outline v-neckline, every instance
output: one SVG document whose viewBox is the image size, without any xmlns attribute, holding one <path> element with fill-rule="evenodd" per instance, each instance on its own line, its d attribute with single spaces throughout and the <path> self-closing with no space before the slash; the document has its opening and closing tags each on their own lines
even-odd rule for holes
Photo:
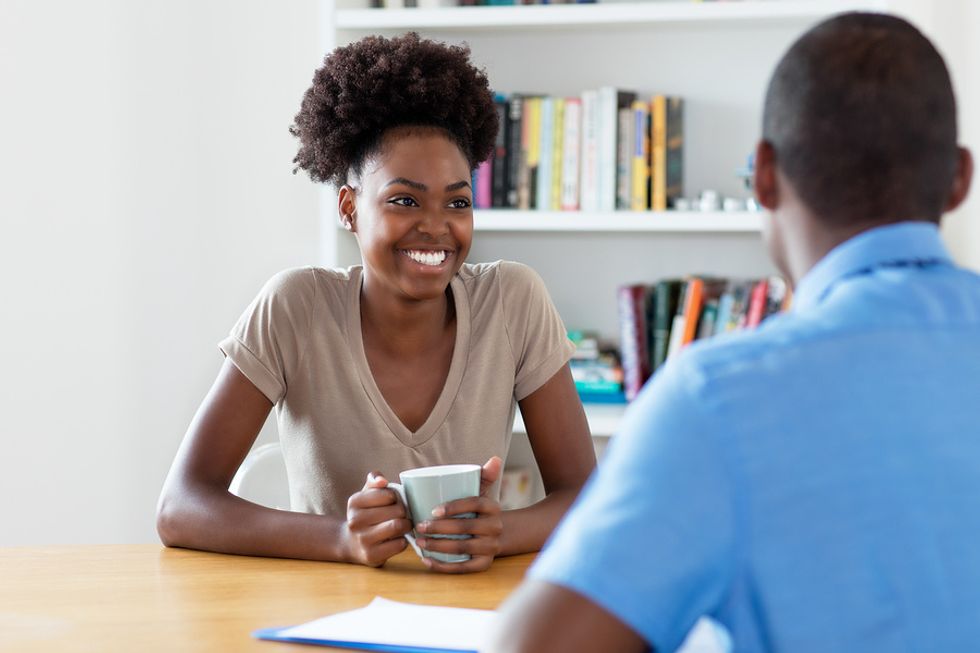
<svg viewBox="0 0 980 653">
<path fill-rule="evenodd" d="M 457 274 L 451 280 L 452 295 L 455 306 L 456 331 L 454 347 L 449 370 L 441 392 L 430 413 L 419 429 L 413 432 L 403 423 L 384 397 L 371 371 L 365 351 L 361 323 L 360 299 L 363 280 L 363 268 L 359 266 L 353 269 L 354 275 L 349 286 L 347 302 L 347 335 L 354 362 L 363 387 L 374 407 L 395 437 L 405 445 L 415 447 L 427 442 L 445 421 L 458 393 L 466 364 L 470 326 L 469 304 L 462 281 Z"/>
</svg>

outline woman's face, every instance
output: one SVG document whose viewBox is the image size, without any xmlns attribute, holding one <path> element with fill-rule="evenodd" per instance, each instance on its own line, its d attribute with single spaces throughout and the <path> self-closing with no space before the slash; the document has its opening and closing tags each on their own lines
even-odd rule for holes
<svg viewBox="0 0 980 653">
<path fill-rule="evenodd" d="M 365 269 L 365 292 L 389 292 L 398 299 L 421 301 L 443 296 L 447 287 L 467 256 L 471 245 L 473 226 L 471 174 L 467 159 L 456 145 L 438 130 L 402 129 L 386 134 L 380 153 L 366 160 L 359 189 L 342 188 L 339 198 L 342 218 L 357 237 Z"/>
</svg>

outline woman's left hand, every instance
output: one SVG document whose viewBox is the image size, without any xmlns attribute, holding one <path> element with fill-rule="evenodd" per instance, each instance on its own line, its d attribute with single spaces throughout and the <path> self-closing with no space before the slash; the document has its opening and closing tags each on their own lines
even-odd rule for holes
<svg viewBox="0 0 980 653">
<path fill-rule="evenodd" d="M 501 475 L 503 461 L 495 455 L 482 467 L 480 496 L 452 501 L 436 508 L 433 512 L 433 519 L 419 524 L 415 529 L 419 535 L 417 542 L 420 547 L 429 551 L 453 554 L 470 554 L 470 560 L 456 563 L 447 563 L 428 558 L 422 560 L 430 570 L 448 573 L 467 573 L 487 570 L 500 550 L 500 539 L 503 528 L 500 504 L 488 496 L 491 487 Z M 448 539 L 428 537 L 432 535 L 471 535 L 465 539 Z M 475 513 L 475 518 L 452 518 L 452 515 Z"/>
</svg>

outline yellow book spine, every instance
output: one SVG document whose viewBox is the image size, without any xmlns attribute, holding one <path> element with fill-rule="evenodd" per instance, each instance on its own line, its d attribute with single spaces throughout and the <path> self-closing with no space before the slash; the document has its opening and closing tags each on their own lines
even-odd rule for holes
<svg viewBox="0 0 980 653">
<path fill-rule="evenodd" d="M 550 198 L 550 210 L 556 211 L 561 209 L 561 194 L 562 182 L 561 177 L 563 157 L 564 127 L 564 114 L 565 102 L 564 98 L 554 98 L 553 151 Z"/>
<path fill-rule="evenodd" d="M 667 209 L 666 186 L 666 129 L 667 97 L 662 95 L 657 95 L 653 97 L 652 106 L 651 133 L 652 163 L 652 187 L 651 208 L 655 211 L 662 211 Z"/>
<path fill-rule="evenodd" d="M 638 100 L 633 102 L 631 106 L 635 123 L 632 166 L 631 197 L 630 209 L 634 211 L 645 211 L 650 209 L 650 105 L 645 102 Z"/>
<path fill-rule="evenodd" d="M 541 137 L 541 98 L 529 98 L 529 124 L 530 128 L 529 135 L 528 162 L 529 166 L 533 167 L 537 166 L 540 161 L 541 155 L 540 143 Z"/>
</svg>

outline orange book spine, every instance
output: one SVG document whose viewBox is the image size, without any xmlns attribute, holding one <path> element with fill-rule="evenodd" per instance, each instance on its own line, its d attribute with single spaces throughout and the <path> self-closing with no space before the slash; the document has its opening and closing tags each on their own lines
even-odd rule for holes
<svg viewBox="0 0 980 653">
<path fill-rule="evenodd" d="M 694 340 L 697 329 L 700 316 L 704 290 L 704 283 L 702 279 L 694 277 L 688 281 L 687 292 L 685 297 L 684 316 L 684 330 L 681 342 L 681 347 L 685 346 Z"/>
</svg>

